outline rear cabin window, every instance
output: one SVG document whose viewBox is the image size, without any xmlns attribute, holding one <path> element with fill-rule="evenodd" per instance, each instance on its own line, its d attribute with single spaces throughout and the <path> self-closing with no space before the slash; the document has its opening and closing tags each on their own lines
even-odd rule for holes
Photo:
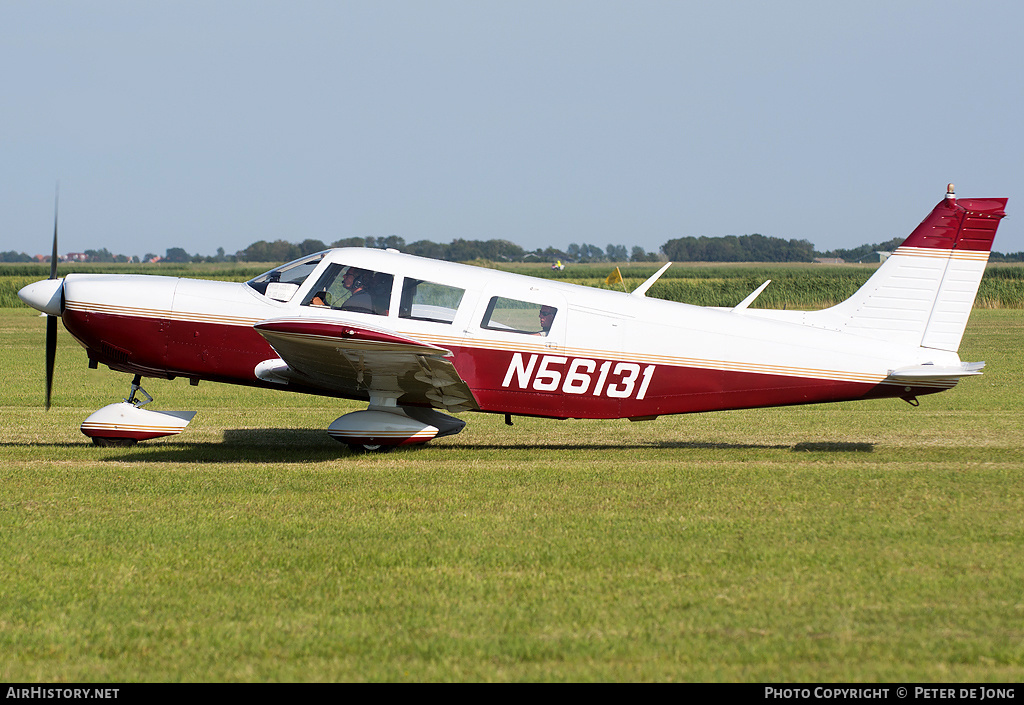
<svg viewBox="0 0 1024 705">
<path fill-rule="evenodd" d="M 302 304 L 316 308 L 324 308 L 377 315 L 388 315 L 394 276 L 390 274 L 353 267 L 335 263 L 328 266 L 311 290 Z"/>
<path fill-rule="evenodd" d="M 489 303 L 484 317 L 480 326 L 485 329 L 532 335 L 547 335 L 557 314 L 557 308 L 552 306 L 499 297 L 493 297 Z"/>
<path fill-rule="evenodd" d="M 406 278 L 403 285 L 399 315 L 402 318 L 450 324 L 454 319 L 458 308 L 464 294 L 464 289 L 427 281 Z"/>
</svg>

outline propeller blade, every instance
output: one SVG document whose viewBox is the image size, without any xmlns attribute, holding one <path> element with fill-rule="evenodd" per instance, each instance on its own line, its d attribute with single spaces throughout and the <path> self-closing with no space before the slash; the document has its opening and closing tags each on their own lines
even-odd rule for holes
<svg viewBox="0 0 1024 705">
<path fill-rule="evenodd" d="M 56 352 L 58 321 L 57 317 L 51 315 L 47 317 L 45 348 L 46 362 L 46 388 L 45 407 L 48 412 L 51 406 L 53 379 Z M 55 191 L 54 230 L 49 280 L 57 280 L 58 244 L 59 183 Z M 61 292 L 62 300 L 61 310 L 63 310 L 63 289 Z"/>
<path fill-rule="evenodd" d="M 55 194 L 54 234 L 51 259 L 50 274 L 49 279 L 57 279 L 58 246 L 58 217 L 59 195 L 59 185 Z"/>
<path fill-rule="evenodd" d="M 51 403 L 53 375 L 54 369 L 56 351 L 58 319 L 54 316 L 47 316 L 46 337 L 46 401 L 45 406 L 48 411 Z"/>
</svg>

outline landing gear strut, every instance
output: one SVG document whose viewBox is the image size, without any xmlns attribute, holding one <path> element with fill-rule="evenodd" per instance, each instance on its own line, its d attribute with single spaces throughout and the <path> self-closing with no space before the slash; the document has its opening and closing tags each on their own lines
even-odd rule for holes
<svg viewBox="0 0 1024 705">
<path fill-rule="evenodd" d="M 133 405 L 138 409 L 153 401 L 153 397 L 141 387 L 141 375 L 135 375 L 130 387 L 130 394 L 128 398 L 123 401 Z M 145 401 L 140 401 L 136 398 L 139 392 L 145 397 Z"/>
</svg>

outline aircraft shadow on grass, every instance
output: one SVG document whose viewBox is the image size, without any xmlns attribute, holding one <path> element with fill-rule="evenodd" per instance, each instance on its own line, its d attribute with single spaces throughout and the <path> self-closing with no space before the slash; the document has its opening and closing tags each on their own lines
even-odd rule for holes
<svg viewBox="0 0 1024 705">
<path fill-rule="evenodd" d="M 318 462 L 346 459 L 358 456 L 337 443 L 320 429 L 271 428 L 226 430 L 222 441 L 186 442 L 182 440 L 165 441 L 157 444 L 115 451 L 105 459 L 127 462 L 147 463 L 160 462 L 214 464 L 219 463 Z M 595 450 L 649 450 L 653 448 L 669 450 L 779 450 L 795 452 L 840 453 L 872 453 L 876 449 L 874 443 L 858 442 L 801 442 L 794 445 L 704 442 L 698 441 L 669 441 L 635 442 L 595 446 L 581 443 L 536 442 L 511 445 L 482 443 L 441 446 L 446 453 L 462 451 L 506 451 L 511 449 L 557 452 Z M 396 453 L 429 452 L 423 445 L 396 449 Z M 40 446 L 40 444 L 5 443 L 1 446 Z M 51 447 L 67 446 L 67 444 L 42 444 Z M 89 442 L 83 438 L 82 446 Z"/>
</svg>

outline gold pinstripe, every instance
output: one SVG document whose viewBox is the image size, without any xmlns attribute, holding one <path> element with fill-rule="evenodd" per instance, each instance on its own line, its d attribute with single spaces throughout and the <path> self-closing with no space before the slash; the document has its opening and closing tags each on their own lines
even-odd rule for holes
<svg viewBox="0 0 1024 705">
<path fill-rule="evenodd" d="M 398 335 L 407 336 L 413 340 L 444 348 L 456 346 L 484 350 L 570 356 L 721 371 L 820 379 L 871 384 L 885 383 L 886 375 L 825 369 L 706 359 L 609 350 L 558 346 L 551 347 L 539 342 L 525 341 L 512 344 L 501 341 L 486 340 L 395 330 Z M 82 312 L 244 327 L 251 327 L 265 319 L 170 311 L 109 304 L 67 301 L 67 309 Z M 901 247 L 893 255 L 938 257 L 970 260 L 987 260 L 989 253 Z M 955 380 L 914 382 L 915 387 L 948 387 L 956 384 Z M 331 338 L 312 334 L 297 334 L 301 337 L 318 338 Z M 307 318 L 298 317 L 292 320 L 300 322 L 314 322 Z M 341 323 L 320 318 L 318 322 Z M 887 382 L 896 385 L 906 385 L 906 382 Z"/>
<path fill-rule="evenodd" d="M 900 246 L 893 252 L 893 256 L 925 257 L 935 259 L 948 259 L 987 262 L 990 252 L 986 251 L 954 250 Z"/>
<path fill-rule="evenodd" d="M 183 431 L 185 427 L 173 426 L 164 426 L 142 425 L 119 423 L 88 422 L 81 425 L 82 430 L 109 430 L 139 432 L 157 432 L 167 434 L 176 434 Z"/>
</svg>

